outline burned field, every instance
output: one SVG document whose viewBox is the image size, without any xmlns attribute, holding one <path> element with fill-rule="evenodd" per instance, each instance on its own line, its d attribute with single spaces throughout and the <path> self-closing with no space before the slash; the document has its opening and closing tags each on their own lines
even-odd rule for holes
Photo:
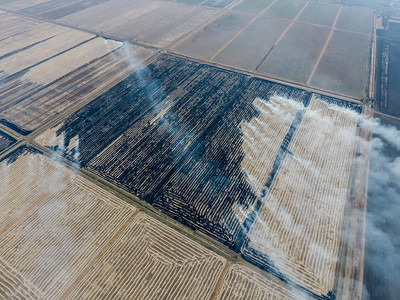
<svg viewBox="0 0 400 300">
<path fill-rule="evenodd" d="M 14 144 L 16 141 L 16 140 L 5 133 L 4 133 L 0 131 L 0 152 L 1 152 L 6 149 L 10 146 Z"/>
<path fill-rule="evenodd" d="M 258 237 L 259 224 L 265 214 L 264 202 L 271 197 L 269 191 L 280 190 L 281 168 L 286 168 L 290 175 L 300 179 L 308 170 L 303 168 L 296 169 L 286 165 L 293 155 L 320 162 L 315 153 L 320 153 L 326 161 L 336 160 L 344 164 L 353 159 L 355 140 L 349 139 L 349 146 L 338 159 L 333 152 L 326 153 L 319 148 L 328 137 L 326 132 L 310 125 L 308 115 L 313 115 L 315 110 L 330 115 L 335 113 L 344 118 L 347 114 L 343 110 L 356 118 L 361 109 L 359 105 L 337 99 L 325 97 L 304 91 L 164 54 L 160 56 L 151 64 L 130 76 L 47 132 L 37 138 L 37 142 L 57 151 L 62 151 L 67 158 L 77 162 L 86 169 L 110 181 L 151 204 L 156 208 L 191 228 L 205 233 L 241 253 L 244 258 L 315 297 L 328 298 L 332 295 L 332 281 L 320 287 L 308 283 L 311 279 L 319 280 L 322 275 L 311 268 L 307 278 L 291 275 L 296 264 L 292 264 L 289 269 L 281 267 L 273 249 L 253 246 L 252 236 Z M 342 219 L 335 214 L 326 219 L 327 226 L 316 228 L 318 237 L 333 231 L 335 237 L 332 247 L 332 259 L 337 260 L 343 232 Z M 322 210 L 316 205 L 310 204 L 309 210 L 300 211 L 295 207 L 291 214 L 300 214 L 306 228 L 310 224 L 306 219 Z M 322 179 L 314 189 L 330 189 L 332 184 Z M 349 122 L 349 135 L 356 135 L 357 122 Z M 339 194 L 341 209 L 346 210 L 347 195 Z M 314 146 L 308 152 L 303 143 L 310 143 L 306 138 L 315 139 Z M 338 176 L 350 176 L 352 169 L 344 168 Z M 348 191 L 348 182 L 340 181 L 340 190 Z M 335 208 L 328 205 L 323 215 L 330 215 Z M 299 192 L 298 205 L 306 201 L 305 195 Z M 326 263 L 330 273 L 337 265 Z M 308 133 L 308 129 L 316 131 L 317 139 Z M 315 239 L 315 250 L 321 241 Z M 279 225 L 279 214 L 274 221 Z M 301 132 L 296 135 L 299 126 Z M 338 139 L 331 139 L 334 144 Z"/>
</svg>

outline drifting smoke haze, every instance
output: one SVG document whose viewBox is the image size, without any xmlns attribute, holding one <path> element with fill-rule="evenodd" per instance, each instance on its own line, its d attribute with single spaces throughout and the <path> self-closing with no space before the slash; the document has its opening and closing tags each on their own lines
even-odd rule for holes
<svg viewBox="0 0 400 300">
<path fill-rule="evenodd" d="M 371 119 L 364 116 L 359 116 L 353 111 L 330 104 L 325 103 L 331 110 L 338 110 L 351 117 L 358 118 L 361 128 L 367 128 L 373 130 L 374 136 L 370 142 L 355 136 L 352 131 L 344 127 L 333 118 L 321 115 L 321 111 L 307 108 L 307 115 L 313 119 L 314 126 L 306 130 L 302 136 L 306 141 L 313 130 L 320 130 L 325 136 L 334 133 L 344 141 L 347 134 L 348 140 L 356 141 L 370 149 L 370 162 L 366 224 L 365 273 L 363 299 L 397 299 L 400 292 L 398 284 L 400 280 L 400 225 L 398 220 L 400 215 L 400 132 L 398 128 L 382 124 L 379 119 Z M 337 263 L 340 258 L 329 249 L 325 248 L 322 244 L 311 242 L 312 238 L 306 234 L 305 226 L 310 222 L 306 220 L 312 217 L 306 212 L 299 214 L 305 217 L 300 223 L 297 217 L 278 205 L 280 201 L 268 189 L 265 196 L 261 198 L 264 208 L 270 213 L 289 235 L 296 239 L 307 240 L 308 250 L 316 256 L 322 257 L 323 264 Z M 260 227 L 257 231 L 250 230 L 248 236 L 253 244 L 258 244 L 261 248 L 270 249 L 266 253 L 281 270 L 294 267 L 287 264 L 291 252 L 285 252 L 282 248 L 282 242 L 266 221 L 265 216 L 261 217 L 259 212 L 253 226 Z M 290 159 L 295 159 L 310 175 L 313 180 L 302 181 L 302 188 L 306 193 L 311 191 L 315 188 L 314 184 L 322 177 L 320 183 L 328 185 L 327 192 L 320 200 L 326 205 L 333 204 L 332 209 L 337 211 L 336 202 L 330 198 L 338 194 L 347 194 L 347 190 L 335 187 L 330 180 L 326 181 L 325 177 L 330 177 L 330 174 L 324 174 L 322 169 L 317 166 L 313 160 L 305 159 L 292 154 Z M 344 142 L 340 141 L 335 145 L 327 148 L 322 145 L 319 151 L 333 160 L 338 159 Z M 255 181 L 252 175 L 247 175 L 248 181 L 255 191 L 259 190 L 259 181 Z M 274 108 L 274 112 L 283 115 L 279 118 L 283 120 L 288 117 L 287 111 Z M 355 157 L 352 164 L 356 166 L 363 157 Z M 333 274 L 329 274 L 324 271 L 321 275 L 332 278 Z M 244 131 L 245 139 L 248 129 L 254 129 L 250 125 Z M 347 241 L 354 239 L 354 235 L 350 233 Z M 249 170 L 243 169 L 244 174 L 250 174 Z M 263 230 L 263 234 L 257 234 L 258 230 Z M 275 250 L 271 251 L 271 245 L 275 245 Z M 257 140 L 262 141 L 265 137 L 261 137 Z M 293 177 L 293 185 L 297 184 Z M 299 211 L 304 208 L 299 206 Z M 318 264 L 317 269 L 322 268 Z M 314 221 L 315 226 L 319 223 Z M 333 168 L 329 173 L 334 172 Z"/>
<path fill-rule="evenodd" d="M 400 129 L 393 126 L 383 124 L 379 119 L 375 119 L 373 125 L 374 137 L 371 142 L 371 148 L 368 193 L 366 235 L 366 244 L 364 288 L 364 299 L 398 299 L 400 294 L 400 204 Z"/>
</svg>

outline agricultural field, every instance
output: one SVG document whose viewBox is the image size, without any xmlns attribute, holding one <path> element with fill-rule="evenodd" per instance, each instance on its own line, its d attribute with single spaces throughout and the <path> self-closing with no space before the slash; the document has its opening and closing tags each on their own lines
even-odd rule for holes
<svg viewBox="0 0 400 300">
<path fill-rule="evenodd" d="M 1 152 L 6 149 L 10 146 L 16 142 L 16 140 L 5 133 L 4 133 L 0 131 L 0 152 Z"/>
<path fill-rule="evenodd" d="M 298 21 L 327 26 L 332 26 L 341 6 L 336 4 L 331 3 L 321 2 L 309 2 L 307 6 L 301 14 L 298 19 Z"/>
<path fill-rule="evenodd" d="M 264 73 L 270 74 L 279 78 L 283 78 L 292 81 L 302 83 L 306 83 L 321 52 L 330 32 L 328 28 L 301 23 L 297 23 L 289 29 L 289 30 L 279 43 L 272 50 L 264 62 L 260 65 L 259 70 Z"/>
<path fill-rule="evenodd" d="M 127 40 L 154 47 L 164 48 L 184 36 L 217 14 L 217 10 L 205 6 L 191 5 L 185 3 L 170 1 L 119 0 L 115 1 L 107 1 L 67 15 L 57 19 L 57 22 L 92 31 L 111 38 L 122 40 Z"/>
<path fill-rule="evenodd" d="M 170 56 L 164 54 L 146 69 L 134 74 L 71 116 L 57 127 L 44 134 L 47 138 L 37 137 L 46 145 L 57 150 L 58 142 L 54 143 L 56 136 L 62 135 L 64 140 L 63 147 L 67 148 L 73 138 L 79 136 L 80 162 L 82 166 L 131 192 L 187 225 L 202 230 L 232 247 L 240 247 L 241 228 L 235 215 L 239 209 L 250 209 L 256 199 L 255 193 L 242 170 L 243 154 L 241 125 L 259 115 L 261 109 L 274 113 L 274 107 L 254 102 L 257 97 L 266 101 L 275 95 L 285 98 L 292 98 L 299 102 L 305 101 L 309 96 L 306 92 L 256 79 Z M 279 129 L 267 131 L 271 140 Z M 259 176 L 249 169 L 249 176 Z M 66 157 L 72 158 L 74 154 L 66 153 Z M 274 145 L 279 149 L 281 140 Z M 51 139 L 51 131 L 56 133 Z M 251 169 L 251 162 L 246 163 Z M 291 123 L 289 116 L 288 127 Z"/>
<path fill-rule="evenodd" d="M 9 298 L 28 291 L 32 294 L 32 298 L 51 299 L 58 299 L 69 285 L 75 281 L 80 273 L 117 232 L 119 228 L 133 216 L 136 209 L 132 206 L 120 200 L 106 191 L 99 192 L 98 188 L 93 184 L 51 160 L 27 149 L 20 149 L 18 153 L 1 162 L 2 192 L 0 197 L 2 205 L 0 220 L 0 257 L 2 268 L 6 270 L 6 279 L 3 272 L 1 281 L 10 285 L 10 289 L 5 290 L 0 284 L 1 294 Z M 7 280 L 14 277 L 20 280 L 11 282 Z"/>
<path fill-rule="evenodd" d="M 22 298 L 35 299 L 72 299 L 117 297 L 119 299 L 131 299 L 133 294 L 135 299 L 209 299 L 227 263 L 226 259 L 205 248 L 177 231 L 146 215 L 109 192 L 101 189 L 96 185 L 63 165 L 57 152 L 50 158 L 42 155 L 30 148 L 20 148 L 0 162 L 1 209 L 0 216 L 0 299 Z"/>
<path fill-rule="evenodd" d="M 76 286 L 67 299 L 107 299 L 111 298 L 126 299 L 209 299 L 213 292 L 226 263 L 225 259 L 200 246 L 195 242 L 150 217 L 140 213 L 127 227 L 81 281 Z"/>
<path fill-rule="evenodd" d="M 42 22 L 38 22 L 35 26 L 27 27 L 13 37 L 1 36 L 0 43 L 0 114 L 1 122 L 24 134 L 34 130 L 47 121 L 55 114 L 59 113 L 82 101 L 87 101 L 92 95 L 113 83 L 117 82 L 134 71 L 134 68 L 140 64 L 142 60 L 151 55 L 152 51 L 110 40 L 105 39 L 80 31 L 60 26 Z M 9 14 L 2 14 L 0 19 L 13 16 Z"/>
<path fill-rule="evenodd" d="M 349 7 L 333 3 L 325 2 L 294 0 L 261 1 L 250 0 L 239 3 L 230 11 L 248 13 L 248 19 L 240 23 L 229 24 L 228 15 L 232 21 L 232 12 L 224 15 L 171 47 L 170 52 L 208 60 L 230 67 L 234 67 L 265 75 L 274 78 L 326 90 L 359 99 L 365 95 L 371 42 L 373 17 L 372 10 L 361 7 Z M 349 17 L 360 12 L 360 18 Z"/>
<path fill-rule="evenodd" d="M 352 6 L 350 7 L 344 6 L 342 10 L 336 25 L 336 28 L 366 34 L 370 34 L 373 27 L 373 12 L 371 9 L 363 8 Z"/>
<path fill-rule="evenodd" d="M 201 231 L 241 253 L 245 259 L 314 297 L 331 298 L 340 254 L 352 172 L 352 162 L 355 156 L 357 120 L 361 109 L 360 105 L 295 89 L 164 54 L 149 65 L 129 77 L 36 139 L 38 143 L 60 152 L 72 161 L 76 157 L 75 144 L 79 136 L 79 165 L 147 201 L 154 207 L 193 229 Z M 264 230 L 266 222 L 271 231 Z M 321 240 L 324 235 L 330 238 Z"/>
<path fill-rule="evenodd" d="M 322 102 L 313 97 L 281 161 L 271 185 L 262 200 L 262 204 L 242 250 L 245 258 L 266 270 L 270 269 L 279 277 L 300 287 L 313 296 L 328 295 L 335 289 L 335 282 L 339 265 L 346 217 L 346 209 L 349 204 L 351 184 L 352 167 L 356 152 L 357 124 L 359 115 L 356 111 L 340 108 L 338 106 Z"/>
<path fill-rule="evenodd" d="M 281 19 L 277 19 L 268 17 L 262 17 L 264 18 L 259 18 L 247 28 L 233 41 L 215 57 L 215 61 L 222 63 L 226 65 L 231 65 L 250 70 L 255 70 L 267 52 L 272 49 L 275 43 L 282 34 L 289 24 L 289 21 Z M 262 39 L 258 38 L 263 35 Z"/>
<path fill-rule="evenodd" d="M 244 299 L 251 300 L 285 299 L 296 299 L 298 300 L 313 299 L 306 294 L 294 289 L 292 287 L 281 282 L 271 276 L 266 276 L 246 266 L 239 264 L 233 264 L 230 268 L 226 276 L 219 298 L 219 300 L 240 300 Z"/>
<path fill-rule="evenodd" d="M 362 98 L 365 93 L 366 87 L 366 79 L 368 76 L 368 69 L 370 58 L 370 37 L 366 35 L 354 32 L 335 30 L 327 46 L 326 50 L 317 67 L 314 75 L 310 81 L 310 85 L 359 98 Z"/>
<path fill-rule="evenodd" d="M 218 8 L 223 8 L 229 5 L 235 1 L 236 0 L 208 0 L 202 5 Z"/>
<path fill-rule="evenodd" d="M 249 15 L 234 13 L 228 13 L 223 15 L 200 31 L 179 44 L 179 46 L 175 49 L 180 52 L 198 57 L 207 58 L 211 58 L 215 53 L 235 36 L 240 30 L 244 28 L 251 18 Z"/>
<path fill-rule="evenodd" d="M 397 117 L 400 117 L 400 105 L 398 100 L 398 96 L 400 92 L 400 87 L 398 83 L 400 63 L 399 57 L 400 51 L 400 39 L 398 34 L 400 31 L 399 23 L 390 23 L 388 30 L 379 32 L 377 40 L 376 76 L 376 97 L 378 104 L 378 111 Z"/>
<path fill-rule="evenodd" d="M 259 13 L 261 12 L 275 1 L 273 0 L 245 0 L 234 6 L 234 10 L 246 12 L 251 13 Z"/>
<path fill-rule="evenodd" d="M 265 15 L 279 18 L 292 19 L 301 12 L 304 7 L 306 6 L 308 2 L 304 0 L 279 0 L 273 4 L 265 13 Z"/>
</svg>

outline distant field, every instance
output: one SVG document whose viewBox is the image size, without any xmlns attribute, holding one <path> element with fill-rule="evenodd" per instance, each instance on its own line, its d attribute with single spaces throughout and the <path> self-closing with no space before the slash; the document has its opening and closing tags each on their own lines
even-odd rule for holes
<svg viewBox="0 0 400 300">
<path fill-rule="evenodd" d="M 104 299 L 108 298 L 129 299 L 209 299 L 215 287 L 226 261 L 222 258 L 192 241 L 188 238 L 148 216 L 140 213 L 124 231 L 120 237 L 114 242 L 112 246 L 93 267 L 77 286 L 67 299 Z"/>
<path fill-rule="evenodd" d="M 332 25 L 339 10 L 340 6 L 336 4 L 329 3 L 323 2 L 316 2 L 310 1 L 307 6 L 299 17 L 297 21 L 305 22 L 322 25 L 328 26 Z"/>
<path fill-rule="evenodd" d="M 131 1 L 120 1 L 111 1 L 85 9 L 58 19 L 59 22 L 98 32 L 111 37 L 125 40 L 129 40 L 157 47 L 165 47 L 187 34 L 213 16 L 218 13 L 216 10 L 202 6 L 191 6 L 184 3 L 168 1 L 143 1 L 139 0 Z"/>
<path fill-rule="evenodd" d="M 143 58 L 147 57 L 153 52 L 137 47 L 123 46 L 122 43 L 97 37 L 91 34 L 52 24 L 40 22 L 36 22 L 31 26 L 26 26 L 11 37 L 6 31 L 0 32 L 0 118 L 16 125 L 15 129 L 24 133 L 35 129 L 56 114 L 82 101 L 87 101 L 88 97 L 113 82 L 117 82 L 134 70 L 135 65 L 139 64 Z M 14 16 L 10 14 L 2 14 L 0 18 L 0 22 L 8 20 Z M 14 29 L 13 25 L 8 27 Z"/>
<path fill-rule="evenodd" d="M 236 0 L 207 0 L 203 5 L 219 8 L 223 8 L 229 5 L 235 1 Z"/>
<path fill-rule="evenodd" d="M 271 4 L 274 0 L 244 0 L 239 4 L 234 7 L 234 11 L 235 10 L 252 13 L 259 13 Z"/>
<path fill-rule="evenodd" d="M 177 0 L 178 2 L 182 2 L 193 5 L 196 5 L 201 3 L 205 1 L 203 0 Z"/>
<path fill-rule="evenodd" d="M 400 41 L 390 41 L 389 52 L 389 61 L 390 61 L 389 65 L 388 92 L 388 111 L 392 115 L 400 117 L 400 102 L 399 104 L 400 86 L 399 82 L 400 74 Z"/>
<path fill-rule="evenodd" d="M 311 79 L 310 84 L 314 86 L 359 98 L 362 98 L 365 92 L 368 66 L 370 57 L 369 56 L 370 40 L 369 36 L 353 32 L 348 32 L 336 30 L 333 34 L 325 53 L 320 62 L 313 77 Z"/>
<path fill-rule="evenodd" d="M 286 28 L 288 26 L 289 22 L 285 20 L 275 19 L 276 18 L 262 17 L 264 18 L 259 18 L 244 31 L 230 44 L 219 54 L 215 57 L 215 61 L 230 65 L 236 66 L 242 68 L 254 70 L 258 65 L 266 54 L 273 46 L 276 41 Z M 261 35 L 263 38 L 259 39 Z"/>
<path fill-rule="evenodd" d="M 344 6 L 342 10 L 336 25 L 337 28 L 347 30 L 358 32 L 366 34 L 370 34 L 372 30 L 373 22 L 373 13 L 370 9 L 353 6 L 350 7 Z"/>
<path fill-rule="evenodd" d="M 10 146 L 16 142 L 16 140 L 8 135 L 0 131 L 0 152 L 1 152 L 6 149 Z"/>
<path fill-rule="evenodd" d="M 185 40 L 175 48 L 179 52 L 199 57 L 210 58 L 214 54 L 225 44 L 239 32 L 250 21 L 251 17 L 247 15 L 235 13 L 229 13 L 222 16 L 204 28 L 204 29 Z"/>
<path fill-rule="evenodd" d="M 329 34 L 330 30 L 326 28 L 307 24 L 296 23 L 287 33 L 276 47 L 272 51 L 262 65 L 260 66 L 259 71 L 296 82 L 305 83 L 310 75 L 326 40 Z"/>
<path fill-rule="evenodd" d="M 279 0 L 269 8 L 265 13 L 265 15 L 276 17 L 289 19 L 293 19 L 301 10 L 307 3 L 307 1 L 303 0 Z"/>
</svg>

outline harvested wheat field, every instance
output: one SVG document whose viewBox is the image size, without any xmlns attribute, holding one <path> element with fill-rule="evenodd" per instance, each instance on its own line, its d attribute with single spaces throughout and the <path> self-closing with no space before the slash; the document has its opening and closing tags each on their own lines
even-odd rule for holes
<svg viewBox="0 0 400 300">
<path fill-rule="evenodd" d="M 279 300 L 288 299 L 299 300 L 312 299 L 312 298 L 288 285 L 283 283 L 270 275 L 264 274 L 258 270 L 256 272 L 254 269 L 241 264 L 233 264 L 228 271 L 222 288 L 218 300 L 240 300 L 244 299 L 249 300 L 265 300 L 274 299 Z"/>
<path fill-rule="evenodd" d="M 322 103 L 313 97 L 293 137 L 271 185 L 264 198 L 261 208 L 249 233 L 249 244 L 243 251 L 245 257 L 262 265 L 271 267 L 278 276 L 286 279 L 317 295 L 326 295 L 333 290 L 343 237 L 346 209 L 349 202 L 352 166 L 355 155 L 358 114 L 353 111 Z"/>
<path fill-rule="evenodd" d="M 98 37 L 93 39 L 93 35 L 83 32 L 49 24 L 41 24 L 26 33 L 30 37 L 28 46 L 26 41 L 26 35 L 22 34 L 0 41 L 6 43 L 7 47 L 3 50 L 3 60 L 0 56 L 0 69 L 4 70 L 2 74 L 4 79 L 0 81 L 0 118 L 12 124 L 23 134 L 34 130 L 47 121 L 56 114 L 64 111 L 74 105 L 87 102 L 131 73 L 148 57 L 154 52 L 150 50 Z M 55 32 L 55 36 L 46 38 L 46 29 Z M 80 41 L 81 37 L 87 39 L 78 45 L 72 40 Z M 45 42 L 39 41 L 35 42 L 34 37 L 38 40 L 45 38 Z M 63 52 L 64 47 L 73 48 Z M 11 46 L 6 42 L 12 38 Z M 54 46 L 50 48 L 46 43 Z M 71 33 L 74 38 L 70 38 Z"/>
<path fill-rule="evenodd" d="M 24 293 L 32 293 L 28 298 L 57 299 L 99 252 L 113 237 L 125 222 L 131 219 L 137 209 L 105 191 L 99 191 L 98 187 L 59 164 L 48 158 L 26 149 L 21 150 L 0 164 L 2 172 L 0 203 L 2 208 L 0 216 L 0 261 L 5 273 L 1 273 L 0 278 L 0 292 L 1 298 L 10 299 Z"/>
<path fill-rule="evenodd" d="M 139 214 L 112 246 L 93 267 L 88 274 L 78 285 L 67 299 L 194 299 L 206 299 L 210 298 L 226 262 L 223 258 L 206 249 L 156 220 L 144 214 Z"/>
<path fill-rule="evenodd" d="M 50 159 L 28 148 L 21 148 L 0 163 L 1 206 L 0 221 L 0 299 L 21 298 L 38 299 L 103 299 L 108 297 L 122 299 L 206 299 L 210 297 L 226 264 L 226 260 L 175 230 L 144 214 L 137 215 L 136 208 L 90 182 L 59 163 L 57 153 Z"/>
</svg>

